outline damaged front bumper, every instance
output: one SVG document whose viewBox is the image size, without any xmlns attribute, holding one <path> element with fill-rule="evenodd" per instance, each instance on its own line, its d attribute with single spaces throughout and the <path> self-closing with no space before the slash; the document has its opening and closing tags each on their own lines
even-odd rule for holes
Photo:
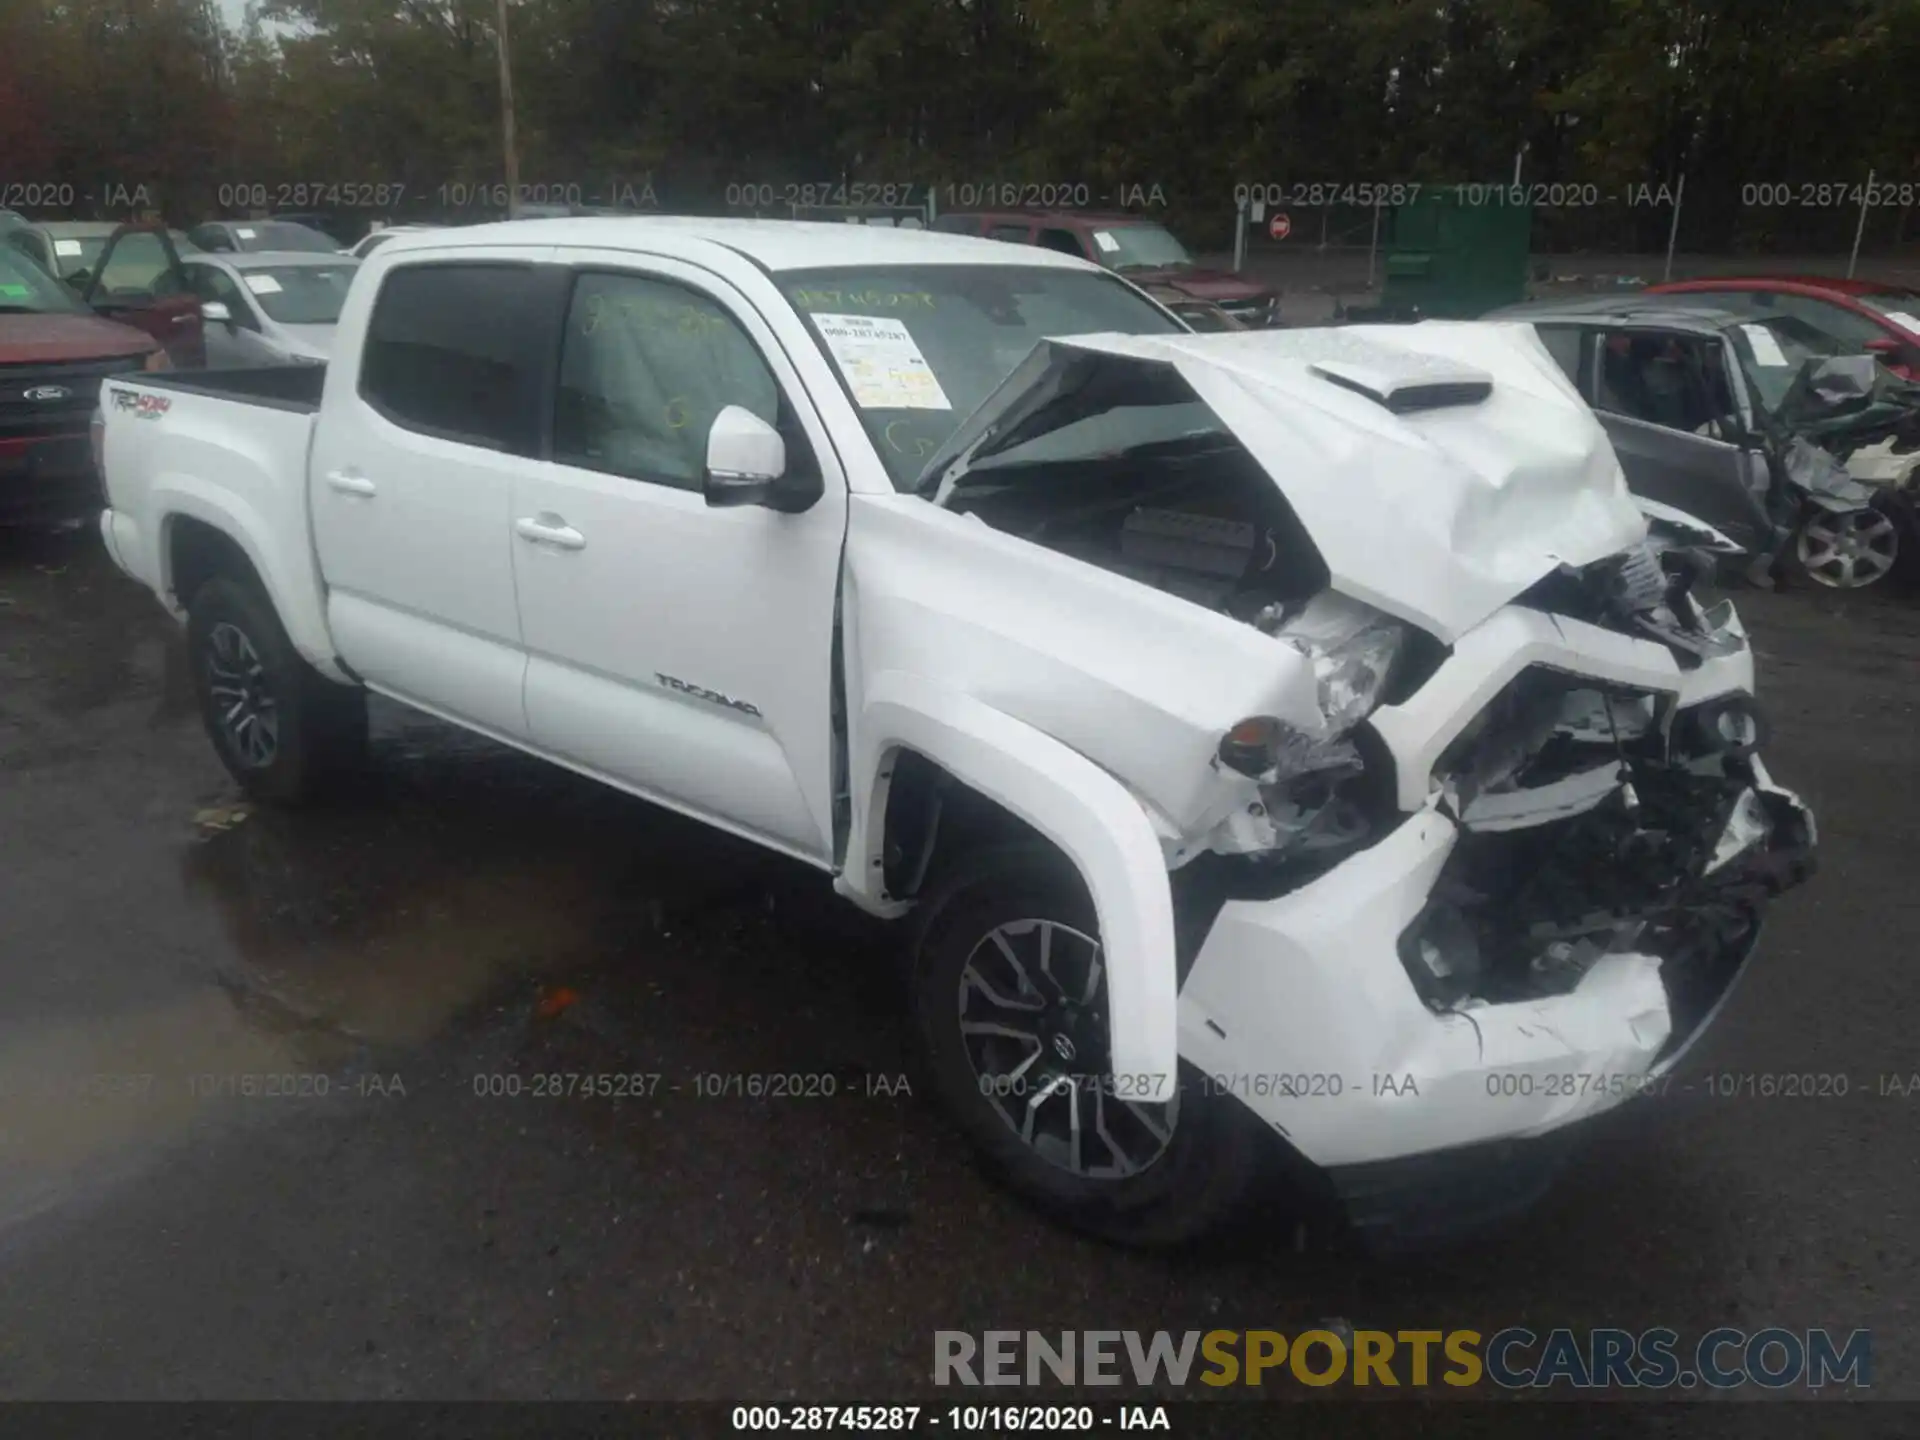
<svg viewBox="0 0 1920 1440">
<path fill-rule="evenodd" d="M 1554 1146 L 1515 1147 L 1644 1094 L 1710 1024 L 1752 954 L 1767 899 L 1811 873 L 1814 821 L 1796 796 L 1774 784 L 1745 732 L 1712 754 L 1714 725 L 1751 691 L 1751 658 L 1730 608 L 1713 613 L 1714 653 L 1680 668 L 1667 646 L 1516 607 L 1467 636 L 1426 686 L 1379 722 L 1407 814 L 1378 842 L 1277 898 L 1225 901 L 1200 942 L 1180 995 L 1180 1050 L 1213 1090 L 1239 1098 L 1332 1180 L 1362 1226 L 1428 1231 L 1501 1213 Z M 1645 731 L 1623 739 L 1609 707 L 1606 741 L 1620 768 L 1610 784 L 1593 785 L 1577 716 L 1544 748 L 1567 772 L 1466 800 L 1448 770 L 1493 700 L 1545 671 L 1562 686 L 1603 685 L 1607 695 L 1648 693 Z M 1486 1162 L 1509 1180 L 1469 1184 Z"/>
</svg>

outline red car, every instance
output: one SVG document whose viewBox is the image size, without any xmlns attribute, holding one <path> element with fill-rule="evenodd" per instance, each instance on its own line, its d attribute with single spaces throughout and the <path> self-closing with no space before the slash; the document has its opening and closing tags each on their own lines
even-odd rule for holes
<svg viewBox="0 0 1920 1440">
<path fill-rule="evenodd" d="M 105 376 L 167 367 L 168 355 L 156 338 L 140 328 L 105 318 L 20 250 L 0 244 L 0 524 L 37 524 L 83 518 L 98 504 L 99 483 L 88 432 Z M 163 309 L 142 318 L 163 319 L 171 312 Z"/>
<path fill-rule="evenodd" d="M 1781 275 L 1692 279 L 1650 286 L 1645 293 L 1711 295 L 1716 308 L 1759 316 L 1787 315 L 1800 319 L 1847 345 L 1878 354 L 1886 365 L 1903 378 L 1920 381 L 1920 291 L 1883 282 L 1822 276 Z"/>
</svg>

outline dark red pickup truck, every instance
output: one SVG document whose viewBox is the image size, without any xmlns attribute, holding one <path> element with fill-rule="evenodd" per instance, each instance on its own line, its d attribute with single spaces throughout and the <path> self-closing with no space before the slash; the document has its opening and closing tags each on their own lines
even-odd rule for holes
<svg viewBox="0 0 1920 1440">
<path fill-rule="evenodd" d="M 98 503 L 99 485 L 88 429 L 105 376 L 168 366 L 167 352 L 153 336 L 134 326 L 107 319 L 19 249 L 0 243 L 0 524 L 39 524 L 84 517 Z"/>
<path fill-rule="evenodd" d="M 1170 295 L 1214 306 L 1247 328 L 1264 328 L 1280 324 L 1276 292 L 1233 272 L 1198 266 L 1177 238 L 1163 225 L 1139 215 L 1119 213 L 1005 211 L 942 214 L 935 219 L 932 229 L 1036 245 L 1079 256 L 1121 274 L 1159 297 Z"/>
</svg>

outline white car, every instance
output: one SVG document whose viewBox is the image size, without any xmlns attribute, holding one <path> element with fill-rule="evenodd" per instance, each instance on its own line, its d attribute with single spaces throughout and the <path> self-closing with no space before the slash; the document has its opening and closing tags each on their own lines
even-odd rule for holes
<svg viewBox="0 0 1920 1440">
<path fill-rule="evenodd" d="M 200 300 L 208 367 L 244 367 L 299 362 L 324 363 L 332 348 L 336 326 L 359 262 L 339 256 L 303 252 L 222 254 L 191 254 L 181 262 L 188 286 Z"/>
<path fill-rule="evenodd" d="M 911 919 L 912 1018 L 941 1098 L 999 1178 L 1087 1230 L 1135 1243 L 1180 1241 L 1235 1210 L 1275 1145 L 1314 1165 L 1366 1231 L 1402 1236 L 1478 1222 L 1538 1191 L 1570 1126 L 1653 1086 L 1710 1020 L 1751 955 L 1766 901 L 1810 869 L 1814 822 L 1761 764 L 1751 651 L 1731 607 L 1694 600 L 1685 520 L 1669 512 L 1652 539 L 1602 431 L 1526 325 L 1451 324 L 1195 335 L 1129 283 L 1082 260 L 965 237 L 824 223 L 578 218 L 399 237 L 367 261 L 346 302 L 329 368 L 112 379 L 104 387 L 105 539 L 118 563 L 185 621 L 208 734 L 240 784 L 270 801 L 309 797 L 364 738 L 363 690 L 373 690 L 793 857 L 872 914 Z"/>
</svg>

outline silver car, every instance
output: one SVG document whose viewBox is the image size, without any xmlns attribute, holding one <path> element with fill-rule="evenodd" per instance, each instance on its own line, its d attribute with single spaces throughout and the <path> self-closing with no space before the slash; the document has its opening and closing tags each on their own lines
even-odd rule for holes
<svg viewBox="0 0 1920 1440">
<path fill-rule="evenodd" d="M 292 362 L 323 363 L 330 355 L 336 323 L 359 261 L 335 254 L 258 252 L 249 254 L 191 255 L 182 262 L 190 289 L 201 299 L 208 367 L 252 366 Z"/>
<path fill-rule="evenodd" d="M 290 220 L 260 219 L 206 222 L 187 232 L 195 246 L 210 253 L 241 254 L 272 251 L 291 252 L 335 253 L 340 247 L 335 239 L 309 225 Z"/>
</svg>

